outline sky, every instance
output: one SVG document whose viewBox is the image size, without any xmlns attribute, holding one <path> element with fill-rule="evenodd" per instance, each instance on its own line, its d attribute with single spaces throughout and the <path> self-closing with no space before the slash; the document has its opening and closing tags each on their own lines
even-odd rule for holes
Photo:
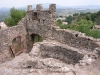
<svg viewBox="0 0 100 75">
<path fill-rule="evenodd" d="M 53 3 L 63 6 L 81 6 L 94 5 L 100 5 L 100 0 L 0 0 L 0 8 L 3 7 L 21 7 L 34 4 L 38 4 L 49 3 Z"/>
</svg>

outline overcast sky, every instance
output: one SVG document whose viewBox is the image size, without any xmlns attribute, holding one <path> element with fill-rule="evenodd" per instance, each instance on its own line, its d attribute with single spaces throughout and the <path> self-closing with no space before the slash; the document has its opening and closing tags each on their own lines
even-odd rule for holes
<svg viewBox="0 0 100 75">
<path fill-rule="evenodd" d="M 19 7 L 26 6 L 32 4 L 36 4 L 49 3 L 55 3 L 62 6 L 80 6 L 93 5 L 100 5 L 100 0 L 0 0 L 0 8 L 3 7 Z"/>
</svg>

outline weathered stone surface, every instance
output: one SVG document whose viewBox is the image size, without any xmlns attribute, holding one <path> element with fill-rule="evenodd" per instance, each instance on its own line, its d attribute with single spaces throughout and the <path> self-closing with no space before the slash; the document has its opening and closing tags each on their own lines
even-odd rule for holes
<svg viewBox="0 0 100 75">
<path fill-rule="evenodd" d="M 95 75 L 99 75 L 100 73 L 99 67 L 100 63 L 100 59 L 99 58 L 95 61 L 92 63 L 88 65 L 87 64 L 83 66 L 84 65 L 81 65 L 78 63 L 74 65 L 68 64 L 61 60 L 52 58 L 44 57 L 43 58 L 41 54 L 41 50 L 40 45 L 41 47 L 44 43 L 45 46 L 49 46 L 48 45 L 52 47 L 53 46 L 53 47 L 60 44 L 57 43 L 59 42 L 51 41 L 51 42 L 50 44 L 50 41 L 43 41 L 42 43 L 38 43 L 34 44 L 32 51 L 28 54 L 26 52 L 26 54 L 24 53 L 18 56 L 17 56 L 11 61 L 6 62 L 2 64 L 0 64 L 0 74 L 7 75 L 15 75 L 13 74 L 17 75 L 15 74 L 21 75 L 25 75 L 23 74 L 30 75 L 32 74 L 37 75 L 42 75 L 40 74 L 45 75 L 92 75 L 90 74 Z M 51 44 L 52 42 L 53 44 L 52 46 Z M 37 50 L 38 50 L 37 53 L 36 50 Z M 62 46 L 64 47 L 63 44 Z M 35 55 L 35 51 L 36 53 Z"/>
<path fill-rule="evenodd" d="M 99 46 L 100 45 L 96 43 L 95 40 L 96 39 L 93 39 L 84 35 L 84 34 L 79 32 L 68 30 L 56 29 L 53 34 L 53 35 L 55 39 L 56 40 L 60 42 L 66 43 L 70 45 L 71 46 L 82 49 L 93 50 L 95 50 L 95 48 L 100 48 Z M 59 37 L 59 35 L 60 35 L 60 36 Z M 99 44 L 99 41 L 98 42 Z"/>
<path fill-rule="evenodd" d="M 61 46 L 54 44 L 56 45 L 51 46 L 53 45 L 51 44 L 48 45 L 48 43 L 46 44 L 41 44 L 40 47 L 41 56 L 45 57 L 49 57 L 58 59 L 70 64 L 74 64 L 79 63 L 80 59 L 81 61 L 84 55 L 81 54 L 76 51 L 69 49 L 70 48 L 64 48 L 64 47 L 60 45 Z M 65 46 L 67 47 L 67 45 Z"/>
<path fill-rule="evenodd" d="M 15 38 L 19 36 L 21 37 L 20 41 L 21 39 L 21 43 L 22 49 L 21 47 L 22 51 L 25 51 L 27 49 L 26 44 L 26 31 L 24 27 L 25 26 L 19 25 L 17 26 L 15 26 L 4 30 L 0 30 L 0 62 L 4 62 L 5 61 L 12 57 L 12 53 L 10 48 L 12 47 L 12 43 L 14 39 Z"/>
<path fill-rule="evenodd" d="M 32 5 L 28 5 L 28 11 L 31 11 L 32 9 Z"/>
<path fill-rule="evenodd" d="M 41 11 L 39 10 L 43 10 L 43 8 L 42 4 L 38 4 L 37 3 L 36 10 Z"/>
</svg>

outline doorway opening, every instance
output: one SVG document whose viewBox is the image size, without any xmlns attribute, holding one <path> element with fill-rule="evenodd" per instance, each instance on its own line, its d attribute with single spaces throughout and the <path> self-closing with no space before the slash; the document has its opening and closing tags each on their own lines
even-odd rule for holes
<svg viewBox="0 0 100 75">
<path fill-rule="evenodd" d="M 31 34 L 30 37 L 31 35 L 31 40 L 33 43 L 34 44 L 36 42 L 42 42 L 43 41 L 42 37 L 37 34 Z"/>
<path fill-rule="evenodd" d="M 13 55 L 15 56 L 23 52 L 22 48 L 21 47 L 21 37 L 19 36 L 15 38 L 14 38 L 12 42 L 12 46 L 10 48 L 12 52 Z"/>
</svg>

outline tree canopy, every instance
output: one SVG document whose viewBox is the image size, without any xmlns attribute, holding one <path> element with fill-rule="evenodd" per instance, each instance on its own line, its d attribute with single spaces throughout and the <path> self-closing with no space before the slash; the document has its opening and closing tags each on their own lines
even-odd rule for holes
<svg viewBox="0 0 100 75">
<path fill-rule="evenodd" d="M 5 18 L 4 21 L 6 24 L 7 25 L 10 27 L 13 26 L 17 25 L 20 20 L 24 17 L 25 17 L 26 13 L 26 11 L 25 10 L 15 9 L 14 7 L 10 9 L 10 17 Z"/>
<path fill-rule="evenodd" d="M 70 16 L 67 16 L 65 21 L 66 21 L 70 24 L 66 25 L 65 25 L 58 23 L 57 23 L 59 27 L 60 25 L 60 28 L 65 29 L 69 29 L 78 31 L 84 33 L 88 36 L 91 36 L 95 38 L 100 38 L 100 29 L 96 29 L 92 28 L 95 27 L 93 26 L 97 24 L 100 25 L 100 11 L 96 12 L 98 13 L 90 13 L 92 12 L 84 13 L 76 13 L 72 15 L 74 16 L 68 15 Z"/>
</svg>

